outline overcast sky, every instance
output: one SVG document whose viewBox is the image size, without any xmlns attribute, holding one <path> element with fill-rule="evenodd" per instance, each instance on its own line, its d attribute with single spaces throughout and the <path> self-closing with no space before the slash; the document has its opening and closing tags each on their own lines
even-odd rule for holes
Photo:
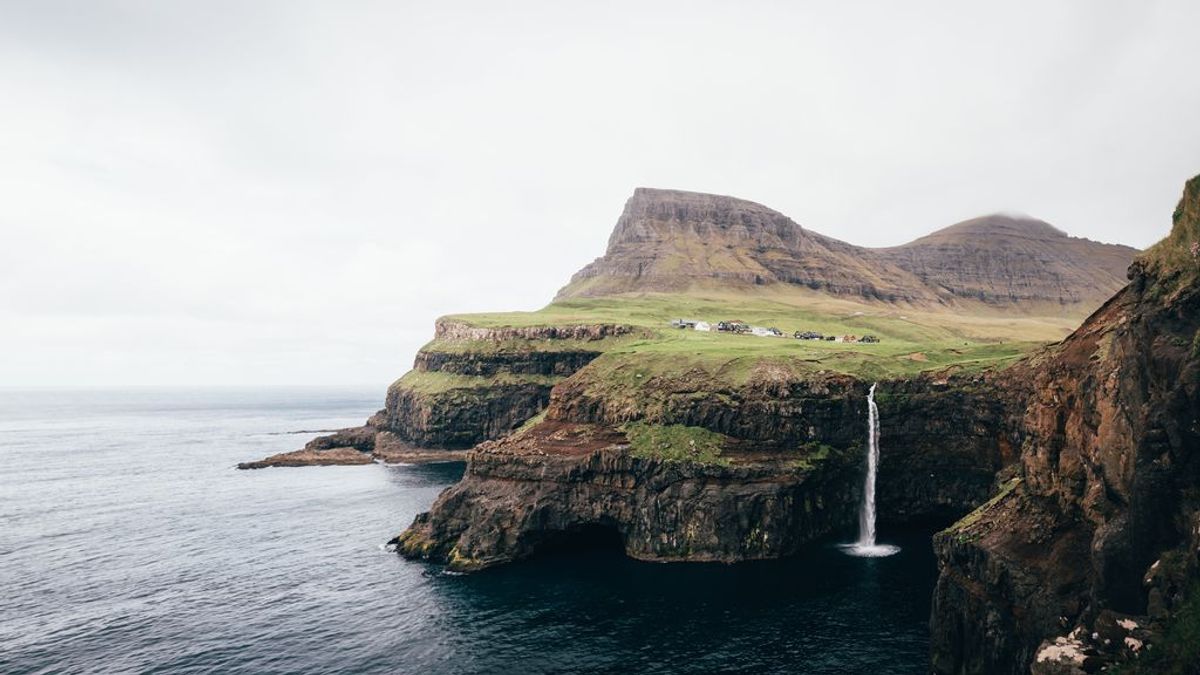
<svg viewBox="0 0 1200 675">
<path fill-rule="evenodd" d="M 1094 2 L 499 2 L 69 2 L 0 0 L 0 386 L 387 383 L 404 372 L 441 313 L 542 307 L 575 270 L 600 254 L 626 198 L 637 185 L 717 192 L 764 202 L 810 229 L 861 245 L 893 245 L 969 217 L 1004 209 L 1036 215 L 1077 236 L 1144 247 L 1164 235 L 1184 180 L 1200 171 L 1200 2 Z"/>
</svg>

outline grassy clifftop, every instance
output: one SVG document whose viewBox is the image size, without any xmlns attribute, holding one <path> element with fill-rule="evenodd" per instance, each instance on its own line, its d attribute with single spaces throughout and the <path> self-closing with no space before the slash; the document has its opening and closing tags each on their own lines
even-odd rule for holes
<svg viewBox="0 0 1200 675">
<path fill-rule="evenodd" d="M 588 348 L 607 353 L 594 367 L 634 364 L 650 373 L 693 368 L 737 378 L 765 361 L 804 371 L 830 371 L 864 377 L 902 376 L 956 365 L 973 370 L 1008 364 L 1038 346 L 1062 338 L 1078 323 L 1074 317 L 987 313 L 966 314 L 879 303 L 858 303 L 816 294 L 787 294 L 723 295 L 719 291 L 700 294 L 645 294 L 559 301 L 535 312 L 455 315 L 446 319 L 486 328 L 615 323 L 639 327 L 637 334 L 587 343 Z M 709 321 L 734 320 L 780 329 L 786 337 L 763 337 L 672 328 L 668 322 L 678 318 Z M 498 351 L 532 348 L 530 344 L 481 341 L 433 341 L 424 348 L 433 351 Z M 882 342 L 869 344 L 798 340 L 790 336 L 796 331 L 814 331 L 828 335 L 876 335 Z M 547 341 L 536 348 L 549 350 L 565 348 Z"/>
</svg>

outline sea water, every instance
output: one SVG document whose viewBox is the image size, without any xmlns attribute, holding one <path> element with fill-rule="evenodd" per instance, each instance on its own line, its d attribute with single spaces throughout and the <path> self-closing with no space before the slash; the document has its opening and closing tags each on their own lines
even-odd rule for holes
<svg viewBox="0 0 1200 675">
<path fill-rule="evenodd" d="M 930 598 L 936 572 L 927 532 L 885 532 L 903 551 L 887 559 L 843 556 L 833 542 L 817 542 L 793 559 L 732 565 L 641 563 L 608 549 L 563 549 L 536 559 L 474 575 L 446 575 L 438 566 L 404 560 L 382 547 L 462 473 L 462 464 L 324 467 L 236 471 L 237 462 L 299 447 L 319 430 L 358 424 L 379 406 L 383 392 L 367 389 L 0 391 L 0 673 L 504 673 L 703 673 L 729 671 L 764 673 L 926 673 Z"/>
</svg>

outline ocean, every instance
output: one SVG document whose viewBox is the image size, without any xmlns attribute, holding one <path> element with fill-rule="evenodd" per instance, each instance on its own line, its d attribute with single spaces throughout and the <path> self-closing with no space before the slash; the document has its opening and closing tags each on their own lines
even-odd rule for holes
<svg viewBox="0 0 1200 675">
<path fill-rule="evenodd" d="M 402 559 L 383 546 L 462 474 L 463 463 L 234 470 L 235 463 L 299 447 L 319 430 L 358 425 L 381 405 L 383 392 L 374 389 L 281 388 L 263 389 L 0 390 L 0 673 L 23 673 L 927 673 L 928 619 L 936 568 L 926 531 L 880 530 L 880 541 L 902 546 L 899 554 L 886 558 L 847 557 L 836 545 L 855 536 L 853 531 L 815 544 L 794 559 L 736 564 L 657 564 L 628 560 L 612 549 L 561 549 L 521 563 L 470 575 L 449 575 L 436 566 Z"/>
</svg>

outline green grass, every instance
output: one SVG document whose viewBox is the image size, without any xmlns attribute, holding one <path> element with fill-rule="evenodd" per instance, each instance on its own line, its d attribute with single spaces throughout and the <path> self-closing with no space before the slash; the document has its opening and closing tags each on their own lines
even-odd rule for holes
<svg viewBox="0 0 1200 675">
<path fill-rule="evenodd" d="M 458 390 L 469 390 L 482 389 L 504 385 L 519 385 L 532 384 L 546 386 L 552 386 L 563 380 L 561 376 L 501 373 L 491 377 L 469 376 L 449 373 L 411 370 L 391 386 L 426 394 L 440 394 Z"/>
<path fill-rule="evenodd" d="M 1005 366 L 1035 348 L 1065 336 L 1076 322 L 1064 317 L 960 315 L 886 305 L 857 303 L 821 295 L 699 297 L 687 295 L 646 294 L 601 298 L 580 298 L 557 302 L 537 312 L 461 315 L 446 318 L 484 327 L 511 327 L 613 323 L 640 327 L 640 334 L 591 342 L 565 340 L 536 342 L 536 350 L 589 349 L 616 355 L 662 355 L 669 370 L 672 358 L 683 364 L 694 364 L 709 372 L 749 373 L 759 361 L 770 360 L 804 372 L 833 371 L 868 378 L 902 377 L 953 366 L 972 371 Z M 787 337 L 765 337 L 673 329 L 668 323 L 677 317 L 710 321 L 740 319 L 754 325 L 780 328 Z M 434 342 L 425 348 L 442 351 L 517 351 L 534 349 L 529 341 L 493 342 Z M 795 340 L 789 336 L 797 330 L 813 330 L 830 336 L 875 334 L 883 340 L 878 345 Z"/>
<path fill-rule="evenodd" d="M 996 494 L 985 503 L 944 530 L 939 534 L 957 534 L 961 537 L 963 532 L 978 522 L 988 511 L 1011 493 L 1021 482 L 1021 478 L 1012 478 L 1001 486 Z"/>
<path fill-rule="evenodd" d="M 1200 582 L 1193 582 L 1188 591 L 1184 602 L 1173 615 L 1161 640 L 1150 645 L 1151 650 L 1144 650 L 1137 660 L 1113 666 L 1108 672 L 1121 675 L 1139 675 L 1152 673 L 1166 675 L 1190 675 L 1200 672 Z"/>
<path fill-rule="evenodd" d="M 656 459 L 671 461 L 726 466 L 730 463 L 729 459 L 721 456 L 721 449 L 724 439 L 722 435 L 702 428 L 679 425 L 656 425 L 638 421 L 626 424 L 622 428 L 630 443 L 631 452 L 635 457 Z"/>
<path fill-rule="evenodd" d="M 831 446 L 819 443 L 814 443 L 801 448 L 803 456 L 793 461 L 793 467 L 802 471 L 809 471 L 827 460 L 835 453 L 835 449 Z"/>
<path fill-rule="evenodd" d="M 1164 239 L 1145 251 L 1137 260 L 1166 283 L 1164 291 L 1169 292 L 1193 285 L 1200 274 L 1200 259 L 1192 255 L 1191 246 L 1200 241 L 1200 176 L 1196 176 L 1186 183 L 1183 195 L 1173 215 L 1173 227 L 1171 233 Z"/>
</svg>

